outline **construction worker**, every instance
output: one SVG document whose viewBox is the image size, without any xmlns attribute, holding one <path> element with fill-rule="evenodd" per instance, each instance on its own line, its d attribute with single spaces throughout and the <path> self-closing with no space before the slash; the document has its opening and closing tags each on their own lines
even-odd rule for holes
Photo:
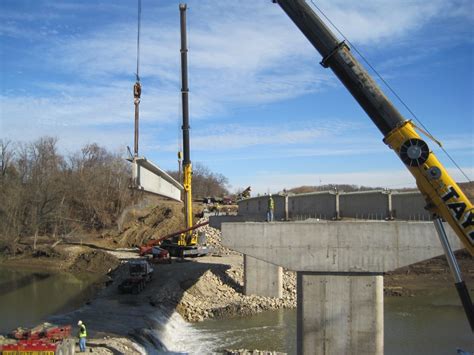
<svg viewBox="0 0 474 355">
<path fill-rule="evenodd" d="M 268 200 L 267 216 L 267 220 L 268 222 L 272 222 L 274 218 L 274 201 L 271 194 L 270 193 Z"/>
<path fill-rule="evenodd" d="M 87 332 L 85 324 L 80 320 L 79 320 L 77 324 L 79 326 L 79 330 L 78 334 L 80 351 L 83 352 L 87 351 L 86 350 L 86 342 Z"/>
</svg>

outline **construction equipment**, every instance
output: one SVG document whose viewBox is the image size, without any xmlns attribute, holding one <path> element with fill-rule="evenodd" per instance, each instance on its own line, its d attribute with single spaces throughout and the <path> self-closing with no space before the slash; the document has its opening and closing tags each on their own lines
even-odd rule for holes
<svg viewBox="0 0 474 355">
<path fill-rule="evenodd" d="M 190 255 L 204 255 L 209 253 L 209 248 L 203 246 L 205 237 L 198 241 L 198 236 L 193 227 L 192 186 L 192 165 L 190 157 L 189 120 L 189 94 L 187 64 L 187 54 L 186 15 L 187 4 L 179 4 L 180 16 L 181 44 L 181 63 L 182 85 L 181 91 L 182 97 L 182 112 L 183 122 L 182 126 L 183 140 L 183 153 L 182 168 L 183 182 L 182 184 L 184 189 L 183 194 L 185 223 L 186 231 L 180 234 L 172 240 L 168 239 L 164 240 L 161 246 L 169 251 L 172 256 L 178 256 L 182 257 Z M 182 155 L 178 154 L 179 158 Z"/>
<path fill-rule="evenodd" d="M 237 198 L 241 199 L 250 198 L 251 192 L 251 186 L 249 186 L 237 196 L 239 197 Z"/>
<path fill-rule="evenodd" d="M 141 0 L 138 0 L 138 20 L 137 24 L 138 28 L 137 35 L 137 58 L 136 77 L 136 81 L 134 85 L 133 91 L 134 95 L 135 117 L 134 126 L 134 158 L 138 157 L 138 150 L 139 128 L 139 107 L 141 95 L 141 86 L 139 74 L 140 50 L 140 38 L 141 16 Z"/>
<path fill-rule="evenodd" d="M 147 261 L 143 259 L 138 259 L 129 261 L 129 276 L 123 281 L 119 284 L 118 288 L 121 293 L 128 293 L 137 294 L 141 292 L 145 287 L 152 279 L 153 273 L 153 269 Z"/>
<path fill-rule="evenodd" d="M 155 264 L 167 263 L 170 264 L 172 263 L 172 259 L 171 259 L 169 251 L 165 249 L 161 248 L 157 246 L 153 246 L 151 251 L 152 257 L 149 261 Z"/>
<path fill-rule="evenodd" d="M 45 323 L 31 329 L 25 328 L 19 328 L 12 332 L 12 337 L 18 341 L 13 344 L 6 344 L 0 347 L 0 351 L 2 355 L 32 354 L 43 355 L 58 355 L 75 354 L 75 339 L 71 338 L 72 325 L 61 326 L 57 326 L 49 323 Z"/>
<path fill-rule="evenodd" d="M 456 260 L 450 250 L 449 244 L 442 228 L 441 218 L 447 221 L 471 255 L 474 255 L 474 209 L 472 204 L 433 153 L 425 142 L 416 131 L 416 127 L 411 120 L 405 120 L 367 72 L 351 53 L 348 44 L 344 41 L 340 42 L 313 10 L 304 0 L 272 0 L 279 5 L 323 57 L 320 63 L 324 68 L 331 68 L 336 75 L 372 120 L 384 136 L 384 141 L 390 148 L 394 150 L 415 178 L 418 187 L 426 201 L 426 208 L 432 213 L 439 236 L 445 249 L 445 253 L 454 276 L 457 289 L 472 329 L 474 330 L 474 311 L 471 299 L 465 284 L 460 275 Z"/>
<path fill-rule="evenodd" d="M 202 227 L 210 223 L 206 221 L 186 229 L 171 233 L 162 237 L 148 241 L 146 244 L 140 247 L 140 255 L 143 256 L 148 254 L 152 254 L 152 247 L 159 245 L 163 247 L 166 246 L 166 249 L 174 256 L 179 255 L 179 251 L 186 251 L 185 255 L 197 255 L 204 250 L 206 255 L 209 251 L 208 248 L 203 246 L 199 248 L 195 248 L 194 246 L 181 246 L 174 242 L 173 241 L 166 243 L 164 241 L 180 236 L 183 234 L 193 231 L 198 228 Z"/>
</svg>

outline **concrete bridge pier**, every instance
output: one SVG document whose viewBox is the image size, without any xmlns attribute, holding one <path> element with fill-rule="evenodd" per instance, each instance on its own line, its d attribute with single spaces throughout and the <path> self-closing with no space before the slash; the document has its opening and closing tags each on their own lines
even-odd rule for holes
<svg viewBox="0 0 474 355">
<path fill-rule="evenodd" d="M 433 223 L 391 222 L 368 222 L 320 221 L 322 222 L 242 223 L 222 223 L 222 237 L 224 245 L 246 255 L 246 282 L 250 282 L 253 274 L 255 283 L 265 283 L 268 276 L 265 267 L 278 265 L 297 272 L 297 354 L 383 354 L 383 273 L 443 254 Z M 463 248 L 458 239 L 448 228 L 449 242 L 454 250 Z M 255 273 L 251 270 L 252 265 L 261 270 Z"/>
<path fill-rule="evenodd" d="M 244 293 L 247 295 L 255 295 L 280 298 L 283 294 L 283 288 L 282 267 L 262 261 L 247 255 L 244 255 Z"/>
<path fill-rule="evenodd" d="M 383 320 L 383 276 L 358 273 L 347 273 L 323 274 L 312 272 L 297 272 L 297 354 L 383 354 Z"/>
</svg>

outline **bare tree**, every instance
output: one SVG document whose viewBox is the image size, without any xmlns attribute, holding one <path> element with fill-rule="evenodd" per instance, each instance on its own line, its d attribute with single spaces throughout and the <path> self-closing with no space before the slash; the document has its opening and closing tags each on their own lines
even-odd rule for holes
<svg viewBox="0 0 474 355">
<path fill-rule="evenodd" d="M 113 225 L 121 212 L 131 200 L 128 188 L 128 181 L 130 173 L 127 163 L 118 154 L 113 154 L 96 144 L 87 145 L 77 153 L 65 159 L 57 150 L 57 138 L 43 137 L 32 143 L 18 143 L 14 144 L 9 141 L 0 141 L 0 209 L 0 234 L 4 240 L 11 237 L 26 235 L 51 234 L 56 235 L 78 228 L 103 228 Z"/>
<path fill-rule="evenodd" d="M 228 194 L 228 190 L 227 187 L 228 183 L 228 179 L 224 175 L 217 173 L 212 172 L 208 167 L 197 162 L 193 168 L 192 189 L 194 199 L 195 198 L 201 198 L 211 196 L 217 196 L 221 197 Z M 176 179 L 179 179 L 179 172 L 175 171 L 172 171 L 168 173 Z"/>
<path fill-rule="evenodd" d="M 4 178 L 6 174 L 8 169 L 9 169 L 14 155 L 13 151 L 11 147 L 11 141 L 9 140 L 0 139 L 0 175 L 3 179 Z"/>
</svg>

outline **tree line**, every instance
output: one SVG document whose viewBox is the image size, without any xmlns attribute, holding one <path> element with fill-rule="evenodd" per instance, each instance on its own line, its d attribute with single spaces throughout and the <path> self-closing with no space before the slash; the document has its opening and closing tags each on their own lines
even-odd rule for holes
<svg viewBox="0 0 474 355">
<path fill-rule="evenodd" d="M 301 186 L 293 188 L 287 190 L 287 192 L 295 193 L 295 194 L 315 192 L 324 191 L 338 191 L 353 192 L 362 191 L 381 190 L 385 188 L 379 187 L 374 187 L 362 186 L 350 184 L 323 184 L 325 185 L 313 186 Z"/>
<path fill-rule="evenodd" d="M 85 145 L 76 152 L 66 155 L 59 153 L 57 138 L 43 137 L 33 142 L 23 143 L 0 139 L 0 235 L 10 238 L 31 235 L 64 235 L 76 230 L 92 231 L 115 226 L 117 220 L 124 209 L 138 200 L 142 194 L 132 194 L 129 188 L 131 175 L 130 164 L 119 154 L 111 152 L 95 143 Z M 227 193 L 227 178 L 220 174 L 213 173 L 206 167 L 198 163 L 194 168 L 193 179 L 193 196 L 197 198 L 209 196 L 222 196 Z M 180 182 L 179 172 L 170 172 Z"/>
<path fill-rule="evenodd" d="M 192 189 L 193 199 L 197 200 L 206 197 L 222 197 L 229 194 L 227 187 L 228 185 L 228 179 L 222 174 L 213 172 L 206 166 L 200 163 L 193 164 L 192 183 Z M 169 174 L 176 180 L 182 183 L 182 174 L 178 171 L 168 171 Z"/>
<path fill-rule="evenodd" d="M 57 138 L 44 137 L 30 143 L 18 143 L 7 140 L 0 140 L 0 216 L 0 233 L 11 238 L 25 235 L 42 234 L 56 235 L 68 233 L 77 228 L 90 229 L 98 229 L 111 226 L 125 206 L 131 202 L 131 196 L 127 188 L 129 183 L 130 169 L 126 161 L 117 154 L 109 152 L 95 143 L 86 145 L 76 152 L 67 156 L 60 154 L 58 150 Z"/>
</svg>

